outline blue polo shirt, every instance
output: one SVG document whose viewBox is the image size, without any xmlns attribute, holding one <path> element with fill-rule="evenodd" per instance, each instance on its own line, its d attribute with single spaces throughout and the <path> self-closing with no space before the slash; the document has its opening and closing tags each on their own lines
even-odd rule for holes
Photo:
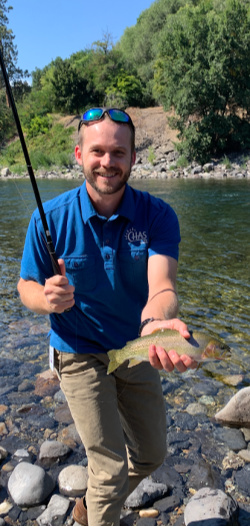
<svg viewBox="0 0 250 527">
<path fill-rule="evenodd" d="M 147 301 L 148 294 L 147 267 L 148 258 L 155 254 L 162 254 L 178 259 L 178 245 L 180 241 L 179 223 L 176 215 L 172 208 L 161 199 L 153 197 L 149 193 L 136 190 L 127 185 L 121 202 L 117 212 L 108 219 L 99 215 L 91 204 L 85 182 L 79 187 L 67 192 L 44 204 L 45 214 L 58 258 L 63 258 L 66 266 L 66 274 L 70 283 L 75 286 L 75 305 L 69 312 L 51 315 L 51 345 L 63 352 L 90 353 L 105 352 L 114 348 L 121 348 L 127 341 L 137 337 L 141 312 Z M 36 210 L 32 216 L 26 238 L 21 266 L 21 277 L 25 280 L 33 280 L 43 285 L 46 279 L 53 275 L 50 257 L 47 250 L 39 212 Z"/>
</svg>

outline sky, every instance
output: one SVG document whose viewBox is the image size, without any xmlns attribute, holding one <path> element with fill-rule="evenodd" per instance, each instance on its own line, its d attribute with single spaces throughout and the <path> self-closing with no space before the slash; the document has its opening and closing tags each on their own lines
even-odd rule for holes
<svg viewBox="0 0 250 527">
<path fill-rule="evenodd" d="M 118 41 L 127 27 L 134 26 L 140 14 L 152 4 L 154 0 L 20 0 L 8 0 L 7 5 L 14 7 L 7 15 L 9 20 L 8 29 L 11 29 L 15 37 L 14 43 L 17 47 L 18 55 L 17 66 L 23 70 L 33 71 L 37 68 L 42 69 L 58 56 L 65 60 L 73 53 L 91 47 L 92 43 L 103 38 L 104 34 L 110 34 L 114 43 Z"/>
</svg>

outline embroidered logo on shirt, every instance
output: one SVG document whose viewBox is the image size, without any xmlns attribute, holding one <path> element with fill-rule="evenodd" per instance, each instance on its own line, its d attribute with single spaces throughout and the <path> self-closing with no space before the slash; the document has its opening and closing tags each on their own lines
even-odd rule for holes
<svg viewBox="0 0 250 527">
<path fill-rule="evenodd" d="M 125 234 L 125 238 L 131 243 L 138 242 L 148 243 L 146 231 L 141 231 L 137 232 L 135 228 L 130 228 L 132 229 L 127 230 Z"/>
</svg>

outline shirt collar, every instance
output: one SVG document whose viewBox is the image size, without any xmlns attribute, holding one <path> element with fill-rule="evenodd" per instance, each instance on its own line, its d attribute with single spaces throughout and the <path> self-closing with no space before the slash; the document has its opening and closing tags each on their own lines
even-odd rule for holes
<svg viewBox="0 0 250 527">
<path fill-rule="evenodd" d="M 131 221 L 134 219 L 135 213 L 135 203 L 133 191 L 131 187 L 126 184 L 124 194 L 121 202 L 115 214 L 110 218 L 114 219 L 118 217 L 118 216 L 122 216 L 126 218 Z M 86 186 L 86 182 L 85 180 L 81 187 L 80 192 L 80 198 L 82 213 L 82 217 L 85 224 L 90 218 L 94 216 L 98 216 L 98 214 L 90 200 L 87 190 Z"/>
</svg>

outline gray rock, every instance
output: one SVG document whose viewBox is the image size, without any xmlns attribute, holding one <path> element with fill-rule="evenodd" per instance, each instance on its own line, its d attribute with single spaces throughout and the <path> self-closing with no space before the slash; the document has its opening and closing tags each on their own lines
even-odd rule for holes
<svg viewBox="0 0 250 527">
<path fill-rule="evenodd" d="M 220 472 L 215 466 L 211 466 L 209 463 L 202 459 L 196 463 L 192 466 L 189 477 L 188 482 L 188 486 L 198 490 L 200 488 L 206 485 L 211 488 L 220 488 L 221 484 L 220 479 Z"/>
<path fill-rule="evenodd" d="M 204 164 L 203 168 L 205 172 L 209 172 L 214 170 L 214 163 L 207 163 L 205 164 Z"/>
<path fill-rule="evenodd" d="M 71 502 L 66 498 L 55 494 L 51 498 L 47 508 L 36 520 L 39 525 L 50 526 L 48 525 L 60 526 L 64 524 L 64 520 Z"/>
<path fill-rule="evenodd" d="M 196 429 L 198 425 L 198 421 L 196 417 L 191 416 L 187 413 L 183 412 L 178 412 L 174 417 L 174 421 L 176 426 L 182 430 L 194 430 Z"/>
<path fill-rule="evenodd" d="M 193 402 L 195 403 L 190 403 L 185 410 L 188 414 L 192 415 L 196 415 L 201 414 L 206 412 L 206 406 L 199 403 Z"/>
<path fill-rule="evenodd" d="M 235 477 L 235 482 L 238 487 L 238 489 L 242 492 L 247 495 L 249 495 L 250 481 L 250 466 L 246 465 L 241 469 L 236 472 Z"/>
<path fill-rule="evenodd" d="M 58 441 L 54 441 L 46 440 L 41 446 L 39 456 L 39 460 L 43 462 L 45 462 L 44 461 L 49 463 L 63 458 L 68 455 L 71 450 L 68 446 Z"/>
<path fill-rule="evenodd" d="M 194 525 L 202 526 L 203 525 L 209 526 L 224 525 L 228 525 L 236 515 L 237 505 L 231 497 L 227 495 L 222 491 L 217 489 L 213 489 L 206 487 L 207 488 L 202 488 L 191 498 L 186 507 L 184 513 L 185 526 Z M 235 525 L 235 523 L 230 523 L 231 525 Z"/>
<path fill-rule="evenodd" d="M 54 400 L 58 403 L 64 403 L 66 402 L 66 398 L 62 390 L 60 388 L 60 390 L 56 392 L 54 396 Z"/>
<path fill-rule="evenodd" d="M 191 387 L 190 392 L 193 396 L 205 396 L 203 395 L 210 396 L 215 396 L 217 393 L 220 386 L 219 382 L 218 385 L 214 382 L 213 383 L 209 382 L 201 381 L 203 382 L 197 382 Z"/>
<path fill-rule="evenodd" d="M 7 450 L 1 446 L 0 447 L 0 462 L 7 458 L 8 454 Z"/>
<path fill-rule="evenodd" d="M 168 486 L 164 484 L 155 482 L 148 478 L 144 478 L 146 479 L 142 480 L 135 490 L 129 495 L 125 502 L 125 507 L 130 508 L 135 508 L 144 506 L 151 503 L 163 496 L 168 492 Z"/>
<path fill-rule="evenodd" d="M 191 172 L 193 175 L 196 175 L 204 171 L 203 170 L 203 169 L 201 165 L 198 165 L 194 167 Z"/>
<path fill-rule="evenodd" d="M 182 488 L 183 481 L 181 476 L 178 473 L 173 467 L 169 466 L 168 459 L 167 457 L 166 459 L 162 465 L 151 474 L 151 479 L 157 483 L 161 483 L 165 485 L 169 488 L 171 489 L 175 488 L 175 491 Z"/>
<path fill-rule="evenodd" d="M 88 469 L 85 467 L 77 465 L 70 465 L 62 470 L 59 474 L 58 479 L 58 483 L 60 491 L 63 495 L 74 497 L 77 496 L 81 496 L 85 493 L 87 489 L 88 473 Z"/>
<path fill-rule="evenodd" d="M 159 511 L 159 512 L 163 512 L 167 513 L 172 511 L 177 507 L 181 505 L 182 500 L 180 496 L 178 495 L 173 494 L 155 502 L 154 501 L 153 507 Z"/>
<path fill-rule="evenodd" d="M 244 388 L 239 391 L 232 397 L 224 408 L 215 414 L 215 420 L 219 422 L 227 425 L 231 425 L 238 426 L 238 428 L 245 427 L 250 428 L 250 386 Z"/>
<path fill-rule="evenodd" d="M 26 462 L 22 462 L 16 466 L 11 475 L 8 482 L 8 490 L 13 500 L 18 506 L 23 507 L 28 506 L 28 507 L 40 504 L 47 498 L 54 488 L 54 482 L 51 477 L 45 472 L 43 468 L 31 464 Z"/>
<path fill-rule="evenodd" d="M 236 451 L 239 450 L 244 449 L 248 446 L 247 445 L 245 441 L 243 433 L 240 430 L 227 428 L 218 428 L 220 429 L 215 429 L 214 434 L 215 440 L 221 442 L 226 443 L 228 447 L 232 450 Z"/>
<path fill-rule="evenodd" d="M 17 458 L 28 459 L 30 459 L 30 455 L 28 451 L 25 449 L 19 449 L 17 450 L 16 450 L 13 456 Z"/>
<path fill-rule="evenodd" d="M 8 167 L 5 167 L 1 169 L 1 177 L 7 177 L 12 174 L 11 173 L 11 172 Z"/>
</svg>

